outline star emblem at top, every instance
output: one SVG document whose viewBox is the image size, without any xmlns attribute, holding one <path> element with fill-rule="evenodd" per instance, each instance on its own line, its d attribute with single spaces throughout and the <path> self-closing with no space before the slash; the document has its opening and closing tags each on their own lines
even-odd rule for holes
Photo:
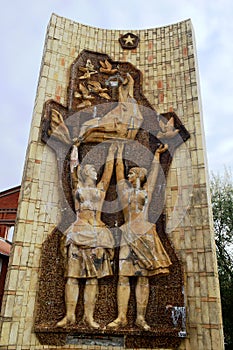
<svg viewBox="0 0 233 350">
<path fill-rule="evenodd" d="M 137 48 L 139 41 L 139 37 L 136 35 L 132 33 L 127 33 L 123 35 L 119 38 L 119 41 L 123 49 L 133 49 Z"/>
<path fill-rule="evenodd" d="M 123 38 L 123 39 L 126 45 L 127 44 L 132 44 L 133 45 L 135 40 L 136 39 L 129 34 L 127 37 Z"/>
</svg>

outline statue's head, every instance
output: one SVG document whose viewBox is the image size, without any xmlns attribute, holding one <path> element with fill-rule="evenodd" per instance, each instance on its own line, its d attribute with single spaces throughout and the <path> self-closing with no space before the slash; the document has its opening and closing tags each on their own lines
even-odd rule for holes
<svg viewBox="0 0 233 350">
<path fill-rule="evenodd" d="M 83 166 L 81 166 L 80 173 L 81 179 L 83 183 L 87 178 L 94 180 L 97 180 L 97 172 L 94 166 L 90 164 L 86 164 Z"/>
<path fill-rule="evenodd" d="M 146 181 L 147 171 L 148 170 L 142 167 L 133 167 L 129 170 L 128 177 L 129 182 L 136 186 L 138 183 L 139 181 L 140 186 Z"/>
</svg>

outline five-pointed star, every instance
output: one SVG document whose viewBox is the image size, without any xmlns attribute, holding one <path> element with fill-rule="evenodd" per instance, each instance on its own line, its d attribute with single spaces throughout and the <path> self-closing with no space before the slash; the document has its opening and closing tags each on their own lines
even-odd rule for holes
<svg viewBox="0 0 233 350">
<path fill-rule="evenodd" d="M 126 37 L 122 39 L 125 41 L 125 44 L 129 44 L 133 45 L 134 43 L 135 38 L 134 38 L 129 35 Z"/>
</svg>

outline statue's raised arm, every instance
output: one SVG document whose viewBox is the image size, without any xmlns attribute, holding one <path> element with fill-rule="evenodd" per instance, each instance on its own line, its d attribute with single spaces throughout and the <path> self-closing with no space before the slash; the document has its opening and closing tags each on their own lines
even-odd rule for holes
<svg viewBox="0 0 233 350">
<path fill-rule="evenodd" d="M 114 163 L 114 157 L 117 147 L 116 143 L 112 143 L 109 148 L 103 173 L 101 179 L 97 185 L 97 188 L 99 188 L 105 191 L 106 192 L 109 186 L 113 171 Z"/>
<path fill-rule="evenodd" d="M 168 146 L 166 143 L 165 145 L 161 144 L 156 150 L 154 156 L 149 173 L 147 179 L 146 183 L 144 184 L 143 188 L 147 193 L 147 203 L 148 207 L 151 201 L 153 192 L 155 187 L 159 172 L 160 166 L 160 155 L 168 150 Z"/>
</svg>

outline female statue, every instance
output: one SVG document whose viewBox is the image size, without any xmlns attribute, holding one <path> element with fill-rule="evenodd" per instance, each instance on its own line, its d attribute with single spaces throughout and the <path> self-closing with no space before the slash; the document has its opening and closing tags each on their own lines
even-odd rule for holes
<svg viewBox="0 0 233 350">
<path fill-rule="evenodd" d="M 84 293 L 84 320 L 91 328 L 99 328 L 99 324 L 94 321 L 93 317 L 98 289 L 98 279 L 103 277 L 112 275 L 111 261 L 113 257 L 114 239 L 111 232 L 101 220 L 101 211 L 107 190 L 112 176 L 114 161 L 114 156 L 116 149 L 116 145 L 112 144 L 109 149 L 103 174 L 97 185 L 97 172 L 93 165 L 87 164 L 83 166 L 78 164 L 77 169 L 77 185 L 75 191 L 75 204 L 77 215 L 76 221 L 65 231 L 65 238 L 64 247 L 67 263 L 65 294 L 66 314 L 64 318 L 56 324 L 59 327 L 63 327 L 69 324 L 74 324 L 76 320 L 75 317 L 75 311 L 79 293 L 79 284 L 78 280 L 82 278 L 86 279 L 86 283 Z M 75 169 L 72 164 L 73 171 Z"/>
<path fill-rule="evenodd" d="M 170 259 L 164 248 L 156 230 L 156 226 L 148 221 L 148 208 L 151 201 L 158 174 L 160 163 L 160 154 L 168 150 L 168 145 L 162 145 L 156 150 L 148 177 L 146 182 L 147 169 L 138 167 L 131 168 L 128 174 L 128 182 L 124 177 L 124 166 L 122 156 L 124 144 L 123 143 L 118 146 L 118 150 L 116 166 L 116 172 L 118 191 L 123 210 L 125 223 L 120 228 L 122 232 L 121 243 L 119 257 L 119 276 L 117 292 L 118 308 L 118 317 L 107 326 L 113 329 L 127 325 L 127 313 L 130 291 L 129 276 L 137 276 L 136 293 L 137 312 L 136 325 L 147 331 L 150 327 L 145 320 L 146 310 L 149 297 L 149 277 L 162 273 L 162 274 L 169 273 Z"/>
</svg>

